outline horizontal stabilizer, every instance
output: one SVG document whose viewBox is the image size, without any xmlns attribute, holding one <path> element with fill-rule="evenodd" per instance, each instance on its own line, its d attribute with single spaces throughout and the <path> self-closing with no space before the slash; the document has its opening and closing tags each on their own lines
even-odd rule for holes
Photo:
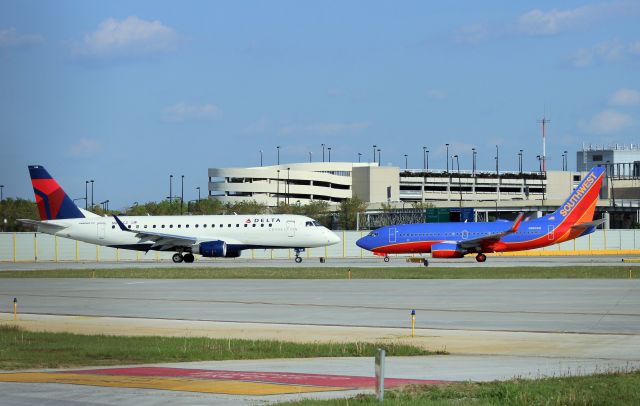
<svg viewBox="0 0 640 406">
<path fill-rule="evenodd" d="M 576 224 L 570 227 L 573 229 L 587 229 L 592 227 L 596 227 L 602 224 L 607 220 L 604 219 L 598 219 L 593 221 L 577 224 Z"/>
<path fill-rule="evenodd" d="M 68 225 L 56 224 L 45 221 L 41 221 L 28 219 L 18 219 L 16 220 L 22 223 L 34 227 L 37 231 L 41 231 L 45 232 L 45 230 L 51 233 L 55 233 L 64 229 L 68 227 Z"/>
</svg>

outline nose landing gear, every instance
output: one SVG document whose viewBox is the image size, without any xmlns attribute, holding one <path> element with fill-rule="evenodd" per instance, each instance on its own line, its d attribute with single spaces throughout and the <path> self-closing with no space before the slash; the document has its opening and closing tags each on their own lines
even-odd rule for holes
<svg viewBox="0 0 640 406">
<path fill-rule="evenodd" d="M 301 263 L 302 261 L 302 257 L 299 256 L 300 253 L 305 251 L 305 249 L 303 248 L 296 248 L 295 250 L 294 248 L 295 256 L 295 262 L 297 263 Z"/>
</svg>

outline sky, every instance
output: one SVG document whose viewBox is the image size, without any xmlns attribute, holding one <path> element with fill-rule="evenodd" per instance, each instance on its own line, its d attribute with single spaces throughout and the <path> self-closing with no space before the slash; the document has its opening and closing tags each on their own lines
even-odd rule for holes
<svg viewBox="0 0 640 406">
<path fill-rule="evenodd" d="M 5 197 L 34 198 L 26 165 L 43 164 L 73 199 L 85 197 L 85 180 L 94 179 L 94 202 L 110 199 L 110 209 L 126 208 L 136 202 L 158 201 L 169 195 L 169 175 L 174 175 L 174 194 L 184 174 L 185 201 L 197 198 L 196 186 L 207 191 L 207 168 L 259 166 L 261 149 L 264 165 L 276 164 L 278 145 L 281 163 L 323 159 L 321 143 L 331 148 L 331 161 L 370 161 L 374 143 L 380 147 L 382 164 L 404 167 L 423 168 L 423 146 L 428 148 L 430 169 L 446 167 L 445 143 L 450 143 L 449 155 L 459 155 L 461 170 L 471 170 L 472 148 L 477 148 L 478 169 L 494 170 L 497 145 L 501 170 L 518 170 L 518 153 L 522 148 L 524 170 L 537 170 L 543 147 L 539 119 L 550 119 L 547 134 L 548 169 L 561 169 L 563 151 L 569 151 L 569 168 L 575 168 L 576 151 L 585 145 L 640 144 L 640 2 L 636 1 L 336 1 L 111 1 L 107 2 L 6 0 L 0 3 L 0 179 Z"/>
</svg>

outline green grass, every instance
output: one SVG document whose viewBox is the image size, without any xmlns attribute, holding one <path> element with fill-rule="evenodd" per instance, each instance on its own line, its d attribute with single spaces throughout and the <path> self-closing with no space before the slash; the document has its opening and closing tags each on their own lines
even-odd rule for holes
<svg viewBox="0 0 640 406">
<path fill-rule="evenodd" d="M 597 405 L 640 405 L 640 371 L 634 372 L 617 372 L 580 377 L 545 378 L 533 380 L 516 379 L 508 381 L 498 381 L 483 383 L 461 383 L 433 386 L 408 386 L 394 390 L 385 390 L 385 400 L 380 404 L 373 395 L 361 395 L 357 397 L 323 401 L 309 400 L 285 403 L 290 406 L 314 406 L 407 405 L 411 406 L 428 405 Z"/>
<path fill-rule="evenodd" d="M 415 346 L 383 343 L 298 343 L 269 340 L 218 339 L 201 337 L 187 338 L 143 336 L 139 337 L 94 335 L 83 335 L 64 333 L 31 332 L 11 326 L 0 326 L 0 370 L 115 365 L 168 362 L 186 362 L 191 361 L 326 357 L 373 357 L 377 348 L 385 348 L 388 355 L 405 356 L 444 354 L 444 351 L 432 352 Z"/>
<path fill-rule="evenodd" d="M 414 267 L 382 268 L 327 268 L 323 267 L 313 268 L 253 268 L 217 268 L 213 267 L 201 268 L 179 267 L 142 269 L 138 268 L 120 269 L 90 269 L 74 270 L 70 269 L 30 271 L 0 271 L 0 278 L 92 278 L 130 278 L 153 279 L 346 279 L 351 271 L 351 279 L 542 279 L 565 278 L 610 279 L 628 279 L 630 269 L 635 280 L 640 276 L 640 268 L 632 268 L 628 266 L 569 266 L 547 267 L 495 267 L 444 268 L 432 267 L 426 268 L 420 265 Z"/>
</svg>

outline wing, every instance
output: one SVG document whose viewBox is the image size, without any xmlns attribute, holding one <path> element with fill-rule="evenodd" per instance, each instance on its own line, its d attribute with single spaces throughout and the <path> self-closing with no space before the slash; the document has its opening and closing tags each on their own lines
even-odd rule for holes
<svg viewBox="0 0 640 406">
<path fill-rule="evenodd" d="M 512 225 L 510 229 L 497 233 L 491 234 L 476 238 L 472 239 L 462 240 L 457 243 L 458 247 L 466 249 L 480 249 L 487 246 L 497 242 L 503 237 L 510 234 L 517 232 L 524 217 L 524 213 L 520 213 Z"/>
<path fill-rule="evenodd" d="M 225 239 L 213 237 L 202 238 L 171 234 L 160 233 L 129 229 L 115 214 L 114 219 L 122 231 L 134 233 L 140 240 L 140 242 L 153 242 L 151 249 L 163 251 L 169 251 L 174 250 L 177 248 L 184 248 L 191 247 L 195 244 L 202 241 L 223 240 L 228 244 L 240 244 L 240 242 L 235 240 L 231 240 L 225 237 Z"/>
</svg>

